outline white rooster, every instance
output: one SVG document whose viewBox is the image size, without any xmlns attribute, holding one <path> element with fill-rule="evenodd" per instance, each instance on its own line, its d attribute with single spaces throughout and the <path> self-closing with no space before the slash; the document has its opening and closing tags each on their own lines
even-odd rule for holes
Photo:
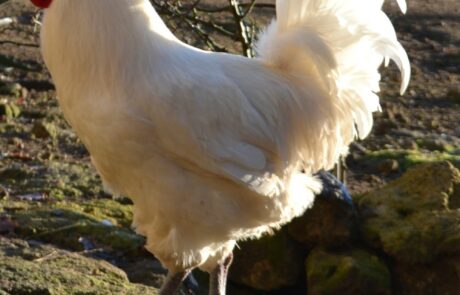
<svg viewBox="0 0 460 295">
<path fill-rule="evenodd" d="M 138 232 L 147 237 L 147 248 L 169 269 L 169 275 L 160 294 L 174 294 L 182 281 L 193 268 L 197 267 L 211 273 L 211 294 L 225 294 L 225 282 L 232 251 L 238 240 L 256 238 L 288 222 L 311 206 L 315 196 L 321 189 L 321 182 L 313 173 L 333 167 L 355 137 L 364 138 L 372 128 L 372 112 L 379 110 L 379 66 L 390 59 L 395 61 L 402 73 L 401 93 L 407 86 L 411 72 L 407 56 L 397 39 L 393 26 L 381 9 L 384 0 L 278 0 L 276 4 L 277 18 L 260 37 L 256 45 L 258 58 L 250 59 L 235 55 L 202 51 L 181 42 L 169 31 L 148 0 L 30 0 L 38 6 L 46 9 L 41 34 L 43 56 L 55 83 L 60 104 L 66 118 L 89 150 L 93 162 L 107 187 L 114 193 L 130 196 L 134 204 L 134 224 Z M 402 12 L 406 10 L 404 0 L 398 0 Z"/>
</svg>

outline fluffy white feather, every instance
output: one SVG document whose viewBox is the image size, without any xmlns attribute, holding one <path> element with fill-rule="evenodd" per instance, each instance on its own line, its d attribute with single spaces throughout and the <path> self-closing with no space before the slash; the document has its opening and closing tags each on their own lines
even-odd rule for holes
<svg viewBox="0 0 460 295">
<path fill-rule="evenodd" d="M 386 57 L 395 60 L 403 74 L 402 92 L 406 87 L 409 77 L 409 66 L 406 54 L 396 39 L 393 27 L 381 9 L 382 0 L 277 0 L 277 18 L 260 38 L 257 47 L 260 57 L 252 59 L 226 54 L 201 51 L 182 43 L 172 35 L 147 0 L 54 0 L 44 17 L 42 32 L 42 45 L 45 61 L 54 79 L 60 104 L 67 119 L 90 151 L 94 164 L 108 187 L 116 193 L 128 195 L 134 202 L 134 223 L 139 233 L 147 236 L 147 246 L 171 271 L 197 266 L 209 271 L 232 250 L 237 240 L 256 237 L 289 221 L 309 207 L 321 186 L 311 174 L 318 170 L 331 168 L 356 135 L 366 137 L 372 126 L 372 112 L 378 110 L 379 66 Z M 405 0 L 399 0 L 399 4 L 405 11 Z"/>
</svg>

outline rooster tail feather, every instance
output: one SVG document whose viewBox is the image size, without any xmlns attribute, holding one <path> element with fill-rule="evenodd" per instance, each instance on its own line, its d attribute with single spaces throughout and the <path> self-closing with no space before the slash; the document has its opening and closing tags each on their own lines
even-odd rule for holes
<svg viewBox="0 0 460 295">
<path fill-rule="evenodd" d="M 382 9 L 383 0 L 277 0 L 277 18 L 260 37 L 256 45 L 257 54 L 266 62 L 294 76 L 309 79 L 313 76 L 321 81 L 331 97 L 340 101 L 353 120 L 354 130 L 352 135 L 362 138 L 367 136 L 372 126 L 372 112 L 380 110 L 378 95 L 380 77 L 378 70 L 382 63 L 388 64 L 390 59 L 396 63 L 401 72 L 402 80 L 400 92 L 404 92 L 408 85 L 410 74 L 410 66 L 406 52 L 398 41 L 392 24 Z M 397 0 L 400 9 L 405 13 L 406 9 L 405 0 Z"/>
</svg>

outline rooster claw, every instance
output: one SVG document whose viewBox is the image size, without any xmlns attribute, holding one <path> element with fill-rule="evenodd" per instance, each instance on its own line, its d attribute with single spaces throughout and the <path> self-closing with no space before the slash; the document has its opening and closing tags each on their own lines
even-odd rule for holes
<svg viewBox="0 0 460 295">
<path fill-rule="evenodd" d="M 316 174 L 318 178 L 322 181 L 323 185 L 323 189 L 321 195 L 328 197 L 332 196 L 345 202 L 354 209 L 355 208 L 353 202 L 352 198 L 346 187 L 342 182 L 338 180 L 336 176 L 329 172 L 322 170 Z"/>
<path fill-rule="evenodd" d="M 184 288 L 185 286 L 186 294 L 192 295 L 197 294 L 198 294 L 200 289 L 199 285 L 192 272 L 190 272 L 190 273 L 185 279 L 183 283 Z"/>
</svg>

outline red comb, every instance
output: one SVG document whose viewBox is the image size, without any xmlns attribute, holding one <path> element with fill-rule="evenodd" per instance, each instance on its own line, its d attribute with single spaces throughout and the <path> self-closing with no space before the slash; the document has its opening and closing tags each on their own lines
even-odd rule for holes
<svg viewBox="0 0 460 295">
<path fill-rule="evenodd" d="M 36 6 L 40 8 L 48 8 L 50 5 L 52 1 L 53 0 L 31 0 L 32 3 Z"/>
</svg>

